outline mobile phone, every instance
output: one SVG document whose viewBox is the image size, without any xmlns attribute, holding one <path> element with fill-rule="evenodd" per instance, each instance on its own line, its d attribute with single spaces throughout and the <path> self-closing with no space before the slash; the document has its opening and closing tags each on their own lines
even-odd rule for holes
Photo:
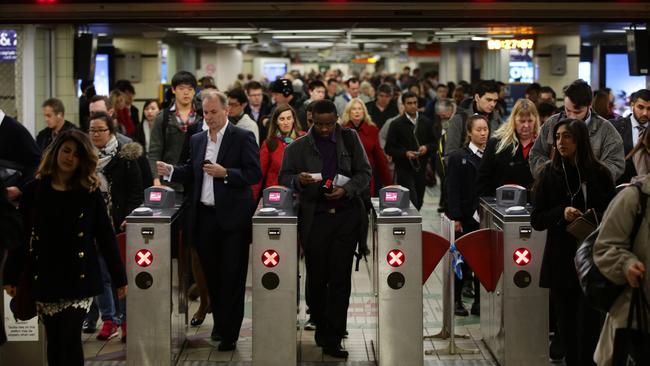
<svg viewBox="0 0 650 366">
<path fill-rule="evenodd" d="M 213 163 L 211 161 L 206 159 L 206 161 L 205 159 L 202 163 L 202 165 L 211 164 Z"/>
</svg>

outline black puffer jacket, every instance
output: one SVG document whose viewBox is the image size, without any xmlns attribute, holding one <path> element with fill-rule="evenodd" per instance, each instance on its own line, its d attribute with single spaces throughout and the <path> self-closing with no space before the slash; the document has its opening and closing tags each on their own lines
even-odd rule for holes
<svg viewBox="0 0 650 366">
<path fill-rule="evenodd" d="M 135 142 L 131 142 L 123 145 L 118 143 L 118 153 L 107 165 L 104 170 L 108 183 L 111 196 L 112 206 L 112 218 L 114 227 L 116 232 L 120 232 L 120 226 L 124 219 L 129 214 L 143 202 L 143 186 L 142 175 L 138 165 L 138 160 L 143 154 L 144 150 L 140 144 Z"/>
</svg>

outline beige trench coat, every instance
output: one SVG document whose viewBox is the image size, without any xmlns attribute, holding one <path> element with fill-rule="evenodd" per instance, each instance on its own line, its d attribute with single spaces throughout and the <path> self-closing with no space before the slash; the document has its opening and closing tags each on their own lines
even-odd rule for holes
<svg viewBox="0 0 650 366">
<path fill-rule="evenodd" d="M 641 261 L 649 271 L 650 269 L 650 203 L 646 207 L 646 211 L 634 243 L 634 248 L 630 252 L 630 238 L 639 205 L 639 196 L 636 188 L 625 188 L 612 201 L 605 213 L 599 235 L 594 245 L 594 261 L 596 265 L 605 276 L 616 284 L 628 284 L 624 273 L 630 264 L 637 260 Z M 594 361 L 599 365 L 612 365 L 612 359 L 614 343 L 614 336 L 616 329 L 626 327 L 632 291 L 629 285 L 614 303 L 605 321 L 594 356 Z M 642 191 L 650 195 L 650 174 L 632 180 L 642 182 Z M 650 280 L 645 280 L 643 287 L 646 297 L 650 299 Z"/>
</svg>

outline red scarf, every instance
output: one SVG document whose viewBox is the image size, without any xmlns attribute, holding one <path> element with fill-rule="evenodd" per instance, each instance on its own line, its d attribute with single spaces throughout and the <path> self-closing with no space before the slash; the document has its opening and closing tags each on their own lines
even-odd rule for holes
<svg viewBox="0 0 650 366">
<path fill-rule="evenodd" d="M 127 135 L 132 137 L 135 133 L 135 126 L 131 118 L 130 108 L 126 107 L 122 109 L 117 111 L 117 117 L 118 121 L 124 128 Z"/>
</svg>

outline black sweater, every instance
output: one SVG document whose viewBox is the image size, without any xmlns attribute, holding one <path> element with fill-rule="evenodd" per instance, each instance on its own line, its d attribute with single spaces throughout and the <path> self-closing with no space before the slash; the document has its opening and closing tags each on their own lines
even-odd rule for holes
<svg viewBox="0 0 650 366">
<path fill-rule="evenodd" d="M 18 164 L 22 166 L 22 179 L 20 180 L 19 187 L 21 191 L 26 183 L 32 180 L 41 158 L 41 152 L 34 139 L 23 125 L 9 116 L 5 116 L 0 125 L 0 159 L 10 161 Z"/>
<path fill-rule="evenodd" d="M 75 299 L 91 297 L 101 293 L 102 285 L 98 256 L 100 251 L 105 260 L 114 285 L 119 288 L 127 284 L 125 269 L 120 257 L 115 236 L 101 193 L 97 189 L 91 193 L 83 190 L 57 191 L 52 188 L 50 179 L 36 180 L 26 186 L 20 205 L 25 224 L 25 243 L 20 247 L 10 251 L 4 274 L 6 284 L 16 285 L 29 260 L 31 264 L 32 293 L 37 301 L 54 302 L 64 299 Z M 33 252 L 29 252 L 28 247 L 32 217 L 34 217 L 34 238 L 32 242 Z"/>
</svg>

